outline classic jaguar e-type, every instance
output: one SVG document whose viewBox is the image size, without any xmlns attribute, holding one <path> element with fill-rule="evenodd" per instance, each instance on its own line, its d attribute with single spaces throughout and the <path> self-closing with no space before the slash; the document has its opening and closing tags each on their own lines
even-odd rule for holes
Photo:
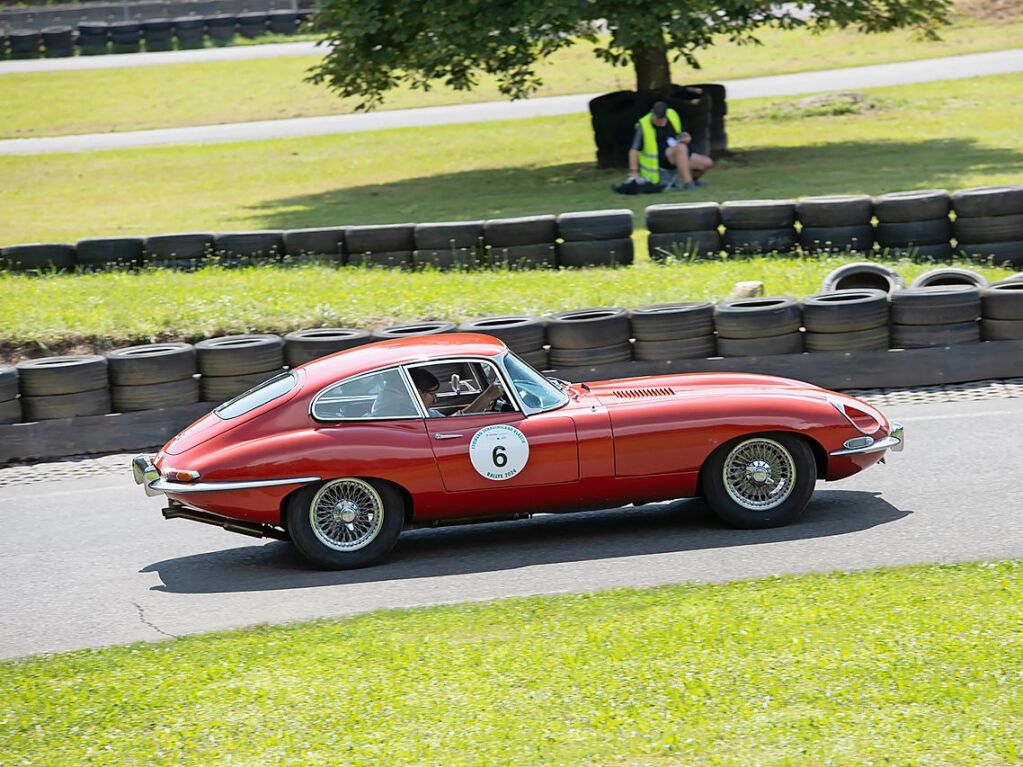
<svg viewBox="0 0 1023 767">
<path fill-rule="evenodd" d="M 329 569 L 355 568 L 377 562 L 389 553 L 403 529 L 417 526 L 526 517 L 535 512 L 581 511 L 701 495 L 725 524 L 745 528 L 779 527 L 796 519 L 806 507 L 818 479 L 838 480 L 863 470 L 902 446 L 903 428 L 863 401 L 798 381 L 754 374 L 685 374 L 577 383 L 544 377 L 491 336 L 450 334 L 380 342 L 336 353 L 279 375 L 220 406 L 177 435 L 156 454 L 139 455 L 132 460 L 135 478 L 150 495 L 167 494 L 166 518 L 187 518 L 247 534 L 290 540 L 311 563 Z"/>
</svg>

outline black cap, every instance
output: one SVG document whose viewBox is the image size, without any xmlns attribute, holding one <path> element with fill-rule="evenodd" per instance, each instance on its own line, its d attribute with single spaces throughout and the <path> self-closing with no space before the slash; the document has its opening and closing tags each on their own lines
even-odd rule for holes
<svg viewBox="0 0 1023 767">
<path fill-rule="evenodd" d="M 656 101 L 653 105 L 650 111 L 652 115 L 656 117 L 661 118 L 665 117 L 667 109 L 668 108 L 666 103 L 662 101 Z"/>
</svg>

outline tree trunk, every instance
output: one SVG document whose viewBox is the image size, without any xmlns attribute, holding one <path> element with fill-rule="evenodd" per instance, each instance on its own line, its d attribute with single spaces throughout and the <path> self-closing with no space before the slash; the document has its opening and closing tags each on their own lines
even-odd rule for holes
<svg viewBox="0 0 1023 767">
<path fill-rule="evenodd" d="M 630 51 L 636 74 L 637 92 L 654 92 L 664 97 L 668 96 L 671 83 L 671 76 L 667 53 L 662 37 L 655 44 L 635 47 Z"/>
</svg>

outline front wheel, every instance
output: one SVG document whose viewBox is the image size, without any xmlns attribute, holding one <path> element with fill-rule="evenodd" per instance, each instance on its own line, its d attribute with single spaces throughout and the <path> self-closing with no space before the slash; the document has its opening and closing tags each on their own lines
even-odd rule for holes
<svg viewBox="0 0 1023 767">
<path fill-rule="evenodd" d="M 804 439 L 792 434 L 764 434 L 746 437 L 727 443 L 713 453 L 703 467 L 702 478 L 704 495 L 713 512 L 726 523 L 734 527 L 752 529 L 776 527 L 791 523 L 802 514 L 813 492 L 817 476 L 816 462 L 810 447 Z"/>
<path fill-rule="evenodd" d="M 318 567 L 331 570 L 354 569 L 376 563 L 388 554 L 398 539 L 404 520 L 404 504 L 400 493 L 392 486 L 377 481 L 348 477 L 332 480 L 303 489 L 292 496 L 286 510 L 287 528 L 293 542 L 305 558 Z"/>
</svg>

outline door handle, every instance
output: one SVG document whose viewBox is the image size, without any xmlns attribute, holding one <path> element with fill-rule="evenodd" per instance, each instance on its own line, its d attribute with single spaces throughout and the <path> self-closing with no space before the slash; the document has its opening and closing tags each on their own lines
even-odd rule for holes
<svg viewBox="0 0 1023 767">
<path fill-rule="evenodd" d="M 442 440 L 458 438 L 465 436 L 460 433 L 444 433 L 434 433 L 433 437 L 438 440 Z"/>
</svg>

